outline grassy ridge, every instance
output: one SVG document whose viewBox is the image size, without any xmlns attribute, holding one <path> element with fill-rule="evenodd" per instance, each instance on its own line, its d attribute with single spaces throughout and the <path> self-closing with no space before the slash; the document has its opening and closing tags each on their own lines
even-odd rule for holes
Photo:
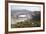
<svg viewBox="0 0 46 34">
<path fill-rule="evenodd" d="M 17 24 L 12 24 L 11 27 L 14 28 L 19 28 L 30 27 L 40 27 L 40 21 L 38 20 L 24 20 L 26 21 L 15 23 Z"/>
</svg>

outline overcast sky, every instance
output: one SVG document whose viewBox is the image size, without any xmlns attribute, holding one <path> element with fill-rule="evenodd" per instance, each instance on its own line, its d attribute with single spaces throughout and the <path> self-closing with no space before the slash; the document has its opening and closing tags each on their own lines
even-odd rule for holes
<svg viewBox="0 0 46 34">
<path fill-rule="evenodd" d="M 40 6 L 20 6 L 16 5 L 18 6 L 12 5 L 11 4 L 11 9 L 14 10 L 21 10 L 25 9 L 31 11 L 40 11 Z"/>
</svg>

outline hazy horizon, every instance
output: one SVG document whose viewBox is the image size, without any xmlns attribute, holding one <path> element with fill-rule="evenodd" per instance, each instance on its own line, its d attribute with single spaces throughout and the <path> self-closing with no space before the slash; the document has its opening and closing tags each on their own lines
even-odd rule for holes
<svg viewBox="0 0 46 34">
<path fill-rule="evenodd" d="M 14 5 L 11 5 L 11 10 L 23 10 L 23 9 L 31 11 L 40 11 L 41 7 L 40 9 L 40 6 L 22 6 L 16 5 L 18 6 Z"/>
</svg>

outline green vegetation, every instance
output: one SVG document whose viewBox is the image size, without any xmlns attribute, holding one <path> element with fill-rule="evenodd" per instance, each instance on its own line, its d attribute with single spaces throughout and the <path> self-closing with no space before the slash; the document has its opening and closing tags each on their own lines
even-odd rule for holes
<svg viewBox="0 0 46 34">
<path fill-rule="evenodd" d="M 26 20 L 26 21 L 15 23 L 17 24 L 12 24 L 12 28 L 19 28 L 30 27 L 40 27 L 40 21 L 30 20 Z"/>
</svg>

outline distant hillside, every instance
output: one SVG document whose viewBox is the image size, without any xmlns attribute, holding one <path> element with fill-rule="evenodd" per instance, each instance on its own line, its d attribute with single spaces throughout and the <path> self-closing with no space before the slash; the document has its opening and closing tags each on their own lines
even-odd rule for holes
<svg viewBox="0 0 46 34">
<path fill-rule="evenodd" d="M 30 14 L 28 15 L 32 16 L 30 15 L 35 16 L 35 14 L 39 14 L 41 12 L 39 11 L 33 11 L 35 12 L 31 11 L 29 11 L 24 9 L 22 10 L 17 10 L 11 11 L 11 15 L 12 17 L 20 15 L 25 15 Z"/>
<path fill-rule="evenodd" d="M 28 19 L 26 20 L 30 19 L 33 20 L 31 19 L 35 20 L 39 20 L 40 18 L 40 11 L 30 11 L 23 9 L 25 10 L 17 10 L 11 11 L 11 16 L 12 22 L 13 24 L 18 21 L 22 21 Z M 17 17 L 20 15 L 26 15 L 26 18 L 21 18 Z"/>
<path fill-rule="evenodd" d="M 10 12 L 12 13 L 10 14 L 16 14 L 16 15 L 20 14 L 24 14 L 31 13 L 31 11 L 25 10 L 15 10 Z"/>
</svg>

